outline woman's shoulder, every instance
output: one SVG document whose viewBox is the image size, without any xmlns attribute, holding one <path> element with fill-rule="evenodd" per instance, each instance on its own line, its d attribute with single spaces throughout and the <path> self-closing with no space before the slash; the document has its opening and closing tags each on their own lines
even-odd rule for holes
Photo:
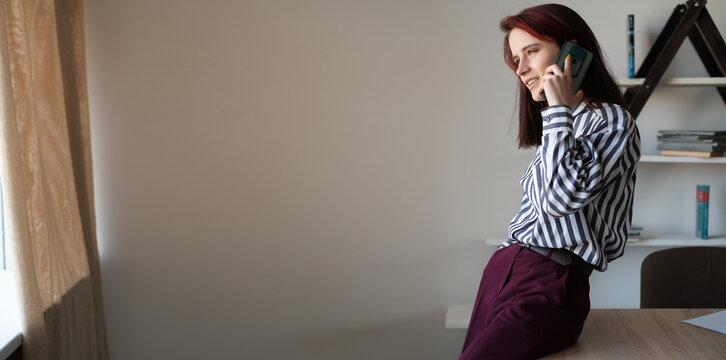
<svg viewBox="0 0 726 360">
<path fill-rule="evenodd" d="M 628 129 L 634 126 L 634 121 L 628 111 L 622 106 L 616 103 L 600 102 L 590 102 L 585 106 L 585 110 L 578 114 L 575 121 L 575 127 L 577 135 L 586 135 L 600 133 L 605 133 L 624 129 Z"/>
<path fill-rule="evenodd" d="M 621 105 L 616 103 L 604 102 L 590 102 L 586 107 L 587 110 L 594 112 L 602 116 L 609 117 L 630 117 L 630 114 L 626 108 Z"/>
<path fill-rule="evenodd" d="M 593 102 L 588 105 L 587 109 L 594 118 L 593 120 L 598 120 L 604 122 L 610 123 L 614 125 L 627 126 L 634 122 L 632 116 L 626 108 L 616 103 L 600 102 Z"/>
</svg>

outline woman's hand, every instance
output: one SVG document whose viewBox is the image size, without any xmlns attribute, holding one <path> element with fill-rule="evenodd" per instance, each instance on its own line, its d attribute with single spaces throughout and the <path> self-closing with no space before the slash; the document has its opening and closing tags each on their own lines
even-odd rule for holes
<svg viewBox="0 0 726 360">
<path fill-rule="evenodd" d="M 560 69 L 556 63 L 546 68 L 545 73 L 542 77 L 540 87 L 545 93 L 549 106 L 564 105 L 571 107 L 575 106 L 582 96 L 581 90 L 576 95 L 572 91 L 572 76 L 571 71 L 572 63 L 571 56 L 568 55 L 565 61 L 564 69 Z"/>
</svg>

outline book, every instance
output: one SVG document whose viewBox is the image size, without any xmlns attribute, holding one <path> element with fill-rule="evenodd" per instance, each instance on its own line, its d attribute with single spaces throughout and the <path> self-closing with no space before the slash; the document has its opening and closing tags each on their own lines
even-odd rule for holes
<svg viewBox="0 0 726 360">
<path fill-rule="evenodd" d="M 627 47 L 628 69 L 628 78 L 635 78 L 635 72 L 634 49 L 634 15 L 630 13 L 627 17 Z"/>
<path fill-rule="evenodd" d="M 703 239 L 708 239 L 708 215 L 709 195 L 710 189 L 709 185 L 697 185 L 696 200 L 696 237 Z"/>
<path fill-rule="evenodd" d="M 641 240 L 641 232 L 644 228 L 641 226 L 631 226 L 631 227 L 628 234 L 627 241 L 628 242 L 637 242 Z"/>
<path fill-rule="evenodd" d="M 707 131 L 685 130 L 658 130 L 658 136 L 668 136 L 691 137 L 695 137 L 701 139 L 706 139 L 719 136 L 723 137 L 726 136 L 726 131 Z"/>
<path fill-rule="evenodd" d="M 676 142 L 672 142 L 658 141 L 656 149 L 659 150 L 686 150 L 693 151 L 716 152 L 726 152 L 726 144 L 722 143 L 704 143 Z"/>
<path fill-rule="evenodd" d="M 670 154 L 676 156 L 689 156 L 708 157 L 721 156 L 717 154 L 726 152 L 726 131 L 704 131 L 682 130 L 659 130 L 657 140 L 658 140 L 656 150 L 681 151 L 690 151 L 699 152 L 702 154 L 679 154 L 681 155 Z"/>
<path fill-rule="evenodd" d="M 705 158 L 722 157 L 724 152 L 695 151 L 684 150 L 660 150 L 660 155 L 665 156 L 669 156 L 692 157 Z"/>
<path fill-rule="evenodd" d="M 678 143 L 701 144 L 712 144 L 717 143 L 726 144 L 726 137 L 716 137 L 709 139 L 697 139 L 686 137 L 658 137 L 658 142 L 671 143 Z"/>
</svg>

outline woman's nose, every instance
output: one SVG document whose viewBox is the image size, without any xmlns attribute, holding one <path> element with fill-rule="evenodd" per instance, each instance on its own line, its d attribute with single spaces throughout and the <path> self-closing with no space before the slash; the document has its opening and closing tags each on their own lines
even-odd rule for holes
<svg viewBox="0 0 726 360">
<path fill-rule="evenodd" d="M 525 75 L 529 68 L 524 61 L 522 61 L 517 65 L 516 74 L 519 76 Z"/>
</svg>

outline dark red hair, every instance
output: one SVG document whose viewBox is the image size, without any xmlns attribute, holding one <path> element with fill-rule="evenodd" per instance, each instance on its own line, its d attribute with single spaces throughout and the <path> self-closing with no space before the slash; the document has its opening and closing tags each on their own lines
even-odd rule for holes
<svg viewBox="0 0 726 360">
<path fill-rule="evenodd" d="M 574 11 L 568 7 L 558 4 L 545 4 L 522 10 L 519 14 L 505 17 L 500 24 L 500 29 L 506 34 L 504 40 L 504 56 L 506 64 L 515 72 L 517 67 L 513 60 L 511 50 L 509 46 L 509 36 L 511 31 L 516 28 L 521 29 L 538 39 L 556 43 L 560 48 L 566 41 L 574 39 L 577 44 L 591 51 L 594 57 L 581 86 L 584 93 L 584 99 L 589 107 L 595 107 L 595 103 L 604 102 L 618 104 L 626 108 L 620 89 L 603 60 L 600 47 L 592 31 L 583 19 Z M 538 102 L 533 100 L 525 85 L 520 80 L 519 85 L 519 133 L 518 140 L 520 148 L 527 148 L 541 145 L 542 129 L 541 109 L 547 106 L 547 102 Z"/>
</svg>

